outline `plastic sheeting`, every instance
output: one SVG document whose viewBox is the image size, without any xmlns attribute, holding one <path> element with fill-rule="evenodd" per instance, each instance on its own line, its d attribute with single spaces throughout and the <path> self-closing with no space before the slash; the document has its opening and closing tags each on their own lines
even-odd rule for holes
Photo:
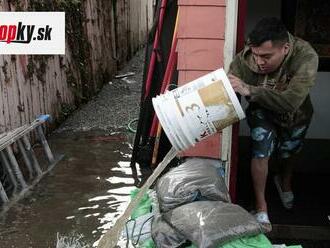
<svg viewBox="0 0 330 248">
<path fill-rule="evenodd" d="M 134 218 L 136 219 L 132 219 L 126 223 L 126 229 L 125 227 L 124 237 L 131 240 L 135 242 L 136 241 L 142 242 L 150 238 L 151 236 L 151 223 L 154 216 L 154 214 L 152 213 L 148 213 Z"/>
<path fill-rule="evenodd" d="M 258 234 L 258 235 L 240 238 L 226 243 L 223 245 L 218 245 L 217 248 L 275 248 L 264 234 Z M 198 248 L 198 247 L 194 245 L 190 245 L 184 248 Z M 142 247 L 145 248 L 153 248 L 151 247 Z M 280 248 L 282 247 L 278 247 L 276 248 Z"/>
<path fill-rule="evenodd" d="M 190 158 L 186 162 L 175 168 L 166 174 L 158 181 L 156 189 L 160 206 L 161 212 L 165 212 L 182 205 L 197 200 L 209 200 L 229 202 L 230 200 L 229 194 L 223 178 L 218 175 L 218 173 L 220 162 L 216 160 L 196 158 Z"/>
<path fill-rule="evenodd" d="M 173 226 L 179 233 L 199 247 L 215 247 L 231 240 L 241 238 L 239 237 L 255 235 L 261 233 L 260 226 L 250 214 L 239 206 L 234 204 L 217 201 L 198 201 L 192 203 L 186 204 L 168 212 L 163 215 L 165 220 Z"/>
<path fill-rule="evenodd" d="M 158 247 L 168 248 L 177 247 L 179 246 L 186 241 L 185 237 L 178 233 L 164 220 L 160 212 L 159 203 L 157 195 L 155 191 L 151 194 L 152 202 L 152 209 L 154 214 L 154 218 L 152 224 L 152 238 L 157 248 Z"/>
<path fill-rule="evenodd" d="M 179 233 L 164 220 L 161 214 L 157 215 L 156 214 L 152 223 L 152 237 L 156 245 L 156 247 L 169 248 L 179 247 L 182 244 L 186 242 L 186 240 L 185 236 L 184 236 Z"/>
</svg>

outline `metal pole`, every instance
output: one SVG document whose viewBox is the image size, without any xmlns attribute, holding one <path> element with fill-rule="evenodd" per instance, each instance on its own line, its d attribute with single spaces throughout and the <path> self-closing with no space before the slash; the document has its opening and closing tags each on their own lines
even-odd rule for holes
<svg viewBox="0 0 330 248">
<path fill-rule="evenodd" d="M 38 162 L 36 156 L 28 138 L 25 134 L 23 137 L 23 142 L 28 155 L 30 158 L 31 163 L 32 161 L 32 166 L 33 166 L 35 171 L 36 171 L 38 176 L 40 176 L 42 173 L 42 171 Z"/>
<path fill-rule="evenodd" d="M 4 188 L 1 182 L 0 183 L 0 197 L 3 203 L 5 203 L 9 201 L 8 197 Z"/>
<path fill-rule="evenodd" d="M 38 126 L 36 129 L 41 142 L 44 149 L 44 151 L 48 160 L 50 164 L 54 163 L 55 161 L 54 157 L 51 151 L 47 141 L 45 137 L 41 126 Z"/>
<path fill-rule="evenodd" d="M 17 190 L 17 186 L 18 187 L 16 178 L 15 177 L 9 163 L 7 158 L 4 152 L 5 151 L 0 151 L 1 164 L 4 165 L 5 168 L 8 174 L 12 184 L 13 184 L 14 190 L 14 194 Z"/>
<path fill-rule="evenodd" d="M 18 138 L 17 142 L 19 149 L 22 155 L 24 161 L 28 169 L 29 173 L 29 178 L 32 179 L 33 177 L 33 170 L 31 162 L 27 155 L 26 151 L 21 140 L 19 139 Z"/>
<path fill-rule="evenodd" d="M 18 181 L 23 189 L 27 187 L 27 185 L 25 181 L 22 173 L 17 162 L 17 161 L 11 148 L 11 146 L 7 146 L 6 149 L 8 155 L 9 161 L 10 161 L 13 168 L 13 170 L 14 174 L 18 180 Z"/>
</svg>

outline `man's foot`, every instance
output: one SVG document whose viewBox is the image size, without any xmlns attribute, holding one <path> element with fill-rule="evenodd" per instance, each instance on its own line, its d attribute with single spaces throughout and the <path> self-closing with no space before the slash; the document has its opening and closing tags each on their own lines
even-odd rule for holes
<svg viewBox="0 0 330 248">
<path fill-rule="evenodd" d="M 268 216 L 267 212 L 263 211 L 261 211 L 256 213 L 255 212 L 254 216 L 256 220 L 260 225 L 264 231 L 265 232 L 270 232 L 272 229 L 271 223 Z"/>
<path fill-rule="evenodd" d="M 279 176 L 275 176 L 274 178 L 274 182 L 276 186 L 278 192 L 282 203 L 285 208 L 288 209 L 292 209 L 294 200 L 294 195 L 292 191 L 288 191 L 286 192 L 282 191 L 282 189 L 281 180 Z"/>
</svg>

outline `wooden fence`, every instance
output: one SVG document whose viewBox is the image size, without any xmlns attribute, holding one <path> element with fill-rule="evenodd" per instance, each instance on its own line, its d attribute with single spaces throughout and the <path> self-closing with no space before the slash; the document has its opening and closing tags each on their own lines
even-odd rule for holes
<svg viewBox="0 0 330 248">
<path fill-rule="evenodd" d="M 0 2 L 0 11 L 66 11 L 66 54 L 62 56 L 58 55 L 0 55 L 0 132 L 8 131 L 34 120 L 37 115 L 48 113 L 52 115 L 57 122 L 61 122 L 66 115 L 80 104 L 87 101 L 101 89 L 103 83 L 108 82 L 118 69 L 123 66 L 146 41 L 147 34 L 152 25 L 153 11 L 153 0 L 147 0 L 25 0 L 19 1 L 5 0 Z"/>
</svg>

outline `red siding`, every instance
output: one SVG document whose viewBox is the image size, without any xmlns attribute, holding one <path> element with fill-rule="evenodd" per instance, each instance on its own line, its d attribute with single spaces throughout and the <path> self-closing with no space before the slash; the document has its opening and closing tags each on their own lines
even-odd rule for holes
<svg viewBox="0 0 330 248">
<path fill-rule="evenodd" d="M 180 39 L 177 46 L 178 54 L 178 64 L 177 66 L 179 71 L 191 70 L 200 71 L 212 71 L 217 69 L 223 66 L 223 56 L 222 51 L 224 43 L 224 40 L 196 39 Z"/>
<path fill-rule="evenodd" d="M 178 27 L 178 38 L 194 38 L 209 39 L 224 39 L 224 32 L 222 32 L 225 28 L 225 22 L 221 21 L 221 17 L 225 15 L 225 8 L 216 6 L 202 6 L 198 7 L 194 6 L 180 6 L 180 24 Z"/>
<path fill-rule="evenodd" d="M 178 5 L 181 6 L 185 6 L 189 5 L 194 6 L 226 6 L 226 0 L 178 0 Z"/>
<path fill-rule="evenodd" d="M 188 82 L 223 66 L 223 56 L 225 25 L 225 11 L 226 9 L 225 0 L 179 0 L 178 3 L 180 10 L 178 26 L 178 43 L 177 47 L 178 57 L 179 85 L 182 85 Z M 194 147 L 181 154 L 184 156 L 198 156 L 205 157 L 220 158 L 221 143 L 221 134 L 216 134 L 201 142 Z"/>
</svg>

